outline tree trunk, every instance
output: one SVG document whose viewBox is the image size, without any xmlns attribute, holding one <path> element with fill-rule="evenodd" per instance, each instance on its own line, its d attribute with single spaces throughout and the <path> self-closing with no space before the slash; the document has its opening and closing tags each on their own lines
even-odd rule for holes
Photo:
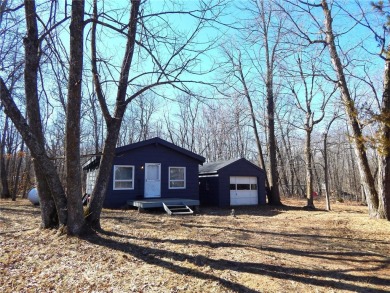
<svg viewBox="0 0 390 293">
<path fill-rule="evenodd" d="M 324 174 L 325 188 L 326 206 L 326 210 L 329 211 L 331 210 L 330 201 L 330 192 L 329 187 L 328 172 L 328 163 L 327 146 L 327 142 L 328 130 L 330 126 L 330 123 L 329 126 L 327 129 L 327 130 L 324 135 L 323 147 L 324 165 Z"/>
<path fill-rule="evenodd" d="M 269 167 L 269 182 L 271 194 L 268 199 L 269 204 L 277 205 L 281 205 L 279 190 L 278 181 L 277 159 L 276 154 L 275 124 L 274 117 L 274 99 L 272 90 L 272 86 L 270 82 L 267 82 L 267 108 L 268 130 L 268 148 L 270 164 Z"/>
<path fill-rule="evenodd" d="M 5 155 L 3 151 L 3 147 L 1 145 L 0 154 L 0 174 L 1 180 L 0 184 L 1 184 L 0 198 L 4 199 L 12 197 L 11 196 L 10 191 L 9 191 L 7 174 L 5 166 Z"/>
<path fill-rule="evenodd" d="M 8 127 L 8 116 L 6 116 L 5 119 L 5 123 L 2 135 L 0 142 L 0 175 L 1 179 L 0 183 L 1 185 L 0 198 L 4 198 L 3 199 L 11 197 L 8 184 L 8 178 L 5 163 L 5 140 L 6 134 Z"/>
<path fill-rule="evenodd" d="M 286 160 L 282 158 L 282 156 L 280 148 L 277 145 L 277 152 L 278 158 L 281 163 L 281 169 L 282 174 L 281 179 L 283 182 L 282 189 L 282 193 L 284 191 L 286 196 L 290 197 L 292 193 L 291 192 L 289 187 L 287 174 L 286 172 L 287 168 L 286 168 L 284 163 L 281 162 L 285 162 Z M 285 187 L 283 188 L 283 184 Z"/>
<path fill-rule="evenodd" d="M 281 133 L 281 140 L 285 150 L 287 158 L 287 163 L 289 168 L 290 174 L 290 183 L 289 183 L 291 187 L 289 188 L 291 197 L 292 196 L 294 196 L 296 189 L 294 188 L 295 182 L 295 174 L 294 161 L 292 156 L 291 149 L 290 138 L 288 129 L 287 128 L 287 133 L 284 133 L 283 130 L 282 124 L 279 117 L 277 115 L 278 123 Z M 286 182 L 288 183 L 287 177 L 287 173 L 286 176 Z"/>
<path fill-rule="evenodd" d="M 362 134 L 357 118 L 357 111 L 349 91 L 345 77 L 343 66 L 339 58 L 335 43 L 335 39 L 332 26 L 332 17 L 326 0 L 322 0 L 322 7 L 325 17 L 326 39 L 332 62 L 338 78 L 338 85 L 340 89 L 343 101 L 349 124 L 351 128 L 353 143 L 361 179 L 365 191 L 370 217 L 376 218 L 379 216 L 378 209 L 379 203 L 377 191 L 376 192 L 374 179 L 371 173 L 369 166 Z"/>
<path fill-rule="evenodd" d="M 384 85 L 383 97 L 382 101 L 381 112 L 381 130 L 379 146 L 378 150 L 379 164 L 378 180 L 379 192 L 379 217 L 385 219 L 390 220 L 390 58 L 390 47 L 389 45 L 387 55 L 387 59 L 385 64 Z"/>
<path fill-rule="evenodd" d="M 264 5 L 266 1 L 263 0 L 259 2 L 261 29 L 264 31 L 262 33 L 264 49 L 265 49 L 266 71 L 265 83 L 266 91 L 267 116 L 268 140 L 269 168 L 269 173 L 268 178 L 270 191 L 268 195 L 268 203 L 274 205 L 282 205 L 279 192 L 276 148 L 275 127 L 275 99 L 273 89 L 273 77 L 275 65 L 275 56 L 280 40 L 280 30 L 278 30 L 277 35 L 272 41 L 275 44 L 271 45 L 269 32 L 270 24 L 268 20 L 269 14 L 267 17 Z"/>
<path fill-rule="evenodd" d="M 49 228 L 54 227 L 59 223 L 61 225 L 66 225 L 67 221 L 67 216 L 66 197 L 55 167 L 53 163 L 48 157 L 43 146 L 38 140 L 30 129 L 26 121 L 11 98 L 8 90 L 2 78 L 0 78 L 0 99 L 4 107 L 4 111 L 11 119 L 18 130 L 29 149 L 33 158 L 34 169 L 39 171 L 37 177 L 37 184 L 41 206 L 42 228 Z M 50 185 L 49 193 L 42 193 L 41 195 L 39 188 L 47 189 Z M 51 193 L 56 196 L 52 198 Z"/>
<path fill-rule="evenodd" d="M 24 143 L 22 140 L 22 144 L 21 146 L 19 159 L 17 165 L 15 179 L 13 191 L 12 198 L 13 201 L 17 200 L 16 199 L 17 193 L 19 188 L 20 178 L 20 173 L 21 165 L 23 160 L 24 154 Z M 17 160 L 17 157 L 16 158 Z"/>
<path fill-rule="evenodd" d="M 84 226 L 84 215 L 82 201 L 81 166 L 80 161 L 80 135 L 81 103 L 82 99 L 81 94 L 82 79 L 83 59 L 83 36 L 84 0 L 72 1 L 72 14 L 70 28 L 70 65 L 69 70 L 68 93 L 66 120 L 66 149 L 65 153 L 66 159 L 66 176 L 68 219 L 67 227 L 69 234 L 80 235 Z"/>
<path fill-rule="evenodd" d="M 267 108 L 268 130 L 268 148 L 270 165 L 269 166 L 269 182 L 271 194 L 268 199 L 269 204 L 277 205 L 281 204 L 279 191 L 278 180 L 277 162 L 276 151 L 276 147 L 274 115 L 274 99 L 272 89 L 272 85 L 267 81 Z"/>
<path fill-rule="evenodd" d="M 330 211 L 331 210 L 330 201 L 330 197 L 329 178 L 328 157 L 328 155 L 327 140 L 329 131 L 332 124 L 337 118 L 336 114 L 330 121 L 326 128 L 326 130 L 324 133 L 323 147 L 324 165 L 324 176 L 325 186 L 326 206 L 326 210 Z"/>
<path fill-rule="evenodd" d="M 100 163 L 99 171 L 96 180 L 96 184 L 93 191 L 89 205 L 86 212 L 87 216 L 86 221 L 93 229 L 101 229 L 100 221 L 100 217 L 107 189 L 108 183 L 112 169 L 112 165 L 115 154 L 115 150 L 124 114 L 127 106 L 126 99 L 127 84 L 134 51 L 137 26 L 137 20 L 140 4 L 140 0 L 132 0 L 126 48 L 121 70 L 117 93 L 115 112 L 113 117 L 110 116 L 107 105 L 102 92 L 96 65 L 96 22 L 93 23 L 91 40 L 92 60 L 92 70 L 94 77 L 94 82 L 97 95 L 107 126 L 107 132 Z M 97 19 L 97 2 L 94 0 L 94 18 Z"/>
<path fill-rule="evenodd" d="M 25 53 L 25 68 L 24 73 L 26 101 L 26 108 L 30 130 L 39 145 L 42 150 L 41 155 L 45 156 L 45 151 L 43 147 L 45 142 L 42 129 L 37 83 L 39 62 L 40 58 L 40 46 L 38 38 L 38 30 L 36 16 L 36 8 L 35 1 L 25 0 L 25 10 L 27 29 L 27 34 L 24 39 Z M 37 182 L 37 187 L 40 199 L 42 222 L 42 227 L 45 228 L 55 227 L 58 223 L 55 215 L 57 212 L 55 203 L 49 186 L 44 174 L 43 174 L 45 166 L 40 162 L 34 159 L 33 164 L 35 171 Z M 66 217 L 60 220 L 60 223 L 66 224 Z M 66 212 L 66 206 L 57 206 L 58 209 L 64 209 Z M 62 204 L 67 202 L 62 200 L 61 200 Z"/>
<path fill-rule="evenodd" d="M 31 167 L 31 157 L 28 153 L 26 156 L 25 162 L 26 160 L 25 166 L 22 177 L 22 184 L 23 188 L 21 193 L 22 197 L 23 198 L 27 198 L 27 194 L 28 188 L 32 187 L 31 186 L 30 182 L 31 176 L 31 174 L 33 171 Z"/>
<path fill-rule="evenodd" d="M 350 156 L 352 168 L 352 172 L 351 170 L 353 176 L 352 178 L 354 194 L 356 195 L 356 201 L 360 200 L 359 199 L 358 195 L 361 191 L 360 188 L 360 184 L 358 184 L 356 176 L 356 171 L 355 173 L 356 167 L 355 159 L 352 148 L 350 148 L 349 154 Z"/>
<path fill-rule="evenodd" d="M 313 176 L 312 165 L 311 144 L 311 129 L 306 129 L 306 134 L 305 151 L 306 171 L 306 191 L 307 207 L 313 209 L 315 208 L 314 204 L 313 195 Z"/>
<path fill-rule="evenodd" d="M 92 228 L 97 229 L 101 229 L 100 221 L 100 217 L 108 185 L 109 185 L 109 180 L 112 170 L 112 165 L 115 155 L 116 143 L 112 143 L 117 141 L 119 136 L 120 128 L 123 116 L 117 115 L 117 119 L 113 119 L 111 124 L 107 128 L 107 132 L 103 150 L 103 155 L 101 156 L 100 165 L 94 189 L 92 193 L 91 200 L 86 212 L 87 216 L 86 221 Z M 121 109 L 122 113 L 126 109 Z"/>
<path fill-rule="evenodd" d="M 313 190 L 317 193 L 319 197 L 322 196 L 321 180 L 318 169 L 318 165 L 315 163 L 314 158 L 312 153 L 312 163 L 315 179 L 316 179 L 315 182 L 317 186 L 317 192 L 313 186 Z M 313 184 L 314 185 L 314 181 Z"/>
<path fill-rule="evenodd" d="M 252 125 L 254 132 L 256 141 L 256 145 L 259 153 L 259 164 L 261 168 L 265 171 L 266 171 L 266 169 L 261 143 L 258 132 L 255 114 L 254 111 L 252 101 L 246 82 L 245 77 L 242 70 L 241 58 L 241 54 L 240 53 L 239 60 L 239 72 L 241 81 L 243 85 L 244 89 L 245 96 L 248 102 L 250 110 Z M 271 192 L 270 186 L 267 174 L 267 171 L 265 174 L 265 184 L 267 196 L 269 197 L 271 196 L 270 192 Z"/>
</svg>

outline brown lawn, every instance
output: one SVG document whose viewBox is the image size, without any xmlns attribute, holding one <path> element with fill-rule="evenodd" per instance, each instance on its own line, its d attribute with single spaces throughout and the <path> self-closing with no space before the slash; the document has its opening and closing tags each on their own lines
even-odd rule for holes
<svg viewBox="0 0 390 293">
<path fill-rule="evenodd" d="M 39 208 L 32 206 L 26 199 L 15 202 L 0 200 L 0 285 L 3 292 L 344 292 L 390 292 L 390 222 L 368 219 L 365 206 L 343 203 L 333 204 L 333 212 L 301 210 L 305 201 L 285 199 L 286 207 L 277 209 L 271 207 L 235 208 L 236 217 L 231 216 L 231 209 L 202 209 L 197 216 L 169 216 L 159 211 L 140 213 L 135 210 L 104 210 L 102 220 L 105 231 L 82 239 L 60 235 L 55 232 L 38 229 L 40 219 Z M 317 207 L 324 207 L 323 202 L 317 202 Z"/>
</svg>

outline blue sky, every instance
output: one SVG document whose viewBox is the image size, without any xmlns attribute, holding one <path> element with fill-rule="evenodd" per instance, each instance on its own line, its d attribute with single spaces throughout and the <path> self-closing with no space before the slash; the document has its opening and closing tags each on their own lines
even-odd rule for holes
<svg viewBox="0 0 390 293">
<path fill-rule="evenodd" d="M 371 67 L 372 76 L 378 80 L 379 87 L 383 68 L 383 61 L 378 57 L 371 55 L 367 51 L 373 52 L 377 51 L 377 45 L 371 33 L 360 26 L 354 26 L 350 18 L 340 9 L 333 10 L 335 32 L 348 32 L 339 38 L 344 52 L 353 52 L 354 62 L 359 65 L 354 68 L 355 72 L 360 74 L 362 69 L 361 64 Z M 120 67 L 125 43 L 124 39 L 105 29 L 105 33 L 99 43 L 100 52 L 110 62 Z M 214 23 L 213 26 L 206 27 L 196 40 L 201 44 L 192 46 L 194 50 L 200 47 L 205 47 L 205 42 L 210 40 L 221 41 L 231 40 L 235 38 L 239 40 L 237 32 L 225 26 Z M 166 16 L 166 20 L 176 33 L 181 32 L 176 37 L 187 35 L 193 31 L 195 22 L 194 18 L 179 14 L 171 14 Z M 229 2 L 229 6 L 224 15 L 222 22 L 232 23 L 237 17 L 241 25 L 245 19 L 249 19 L 249 14 L 240 8 L 249 2 L 236 0 Z M 213 66 L 223 58 L 220 48 L 216 47 L 200 57 L 197 66 L 203 70 Z M 119 17 L 123 22 L 127 22 L 128 16 L 127 1 L 116 0 L 100 2 L 106 7 L 115 10 L 115 17 Z M 137 51 L 132 74 L 141 73 L 152 68 L 151 60 Z M 160 11 L 173 3 L 177 5 L 178 1 L 149 0 L 142 13 L 147 14 L 150 7 L 154 12 Z M 173 90 L 169 87 L 161 87 L 156 91 L 173 99 L 164 101 L 161 104 L 168 103 L 170 111 L 175 110 L 172 101 L 178 92 Z M 205 75 L 191 75 L 192 80 L 211 81 L 220 76 L 213 74 Z M 190 0 L 181 2 L 185 10 L 192 10 L 198 7 L 198 1 Z M 357 12 L 356 6 L 352 0 L 339 2 L 351 13 Z M 196 85 L 191 85 L 192 89 L 197 89 L 205 95 L 212 95 L 212 88 Z M 89 44 L 87 42 L 84 61 L 87 75 L 90 76 L 89 67 Z M 115 83 L 111 88 L 107 90 L 107 95 L 114 100 L 116 92 Z M 162 42 L 156 42 L 156 46 L 160 46 L 162 56 L 171 49 L 163 48 Z M 322 24 L 323 16 L 321 9 L 317 9 L 315 13 L 318 15 L 318 22 Z M 328 51 L 324 50 L 321 56 L 330 64 Z M 68 45 L 68 36 L 65 30 L 62 37 L 65 45 Z M 309 18 L 301 17 L 302 25 L 308 25 Z M 356 45 L 361 42 L 365 43 L 365 50 Z M 257 88 L 260 93 L 264 85 L 257 83 Z M 88 37 L 88 31 L 91 25 L 87 25 L 84 36 Z M 254 70 L 251 79 L 259 79 Z M 63 7 L 65 1 L 59 1 L 59 8 Z M 369 1 L 361 1 L 364 5 L 369 6 Z M 248 49 L 257 49 L 255 45 Z M 114 76 L 119 75 L 113 69 Z M 91 86 L 89 81 L 85 84 Z M 160 27 L 155 27 L 156 32 Z M 138 32 L 143 32 L 141 27 Z M 375 18 L 375 14 L 369 16 Z M 260 105 L 262 100 L 258 98 Z M 65 27 L 67 32 L 68 23 Z M 133 89 L 129 88 L 129 93 Z M 169 10 L 174 9 L 170 6 Z M 41 18 L 45 16 L 40 14 Z"/>
</svg>

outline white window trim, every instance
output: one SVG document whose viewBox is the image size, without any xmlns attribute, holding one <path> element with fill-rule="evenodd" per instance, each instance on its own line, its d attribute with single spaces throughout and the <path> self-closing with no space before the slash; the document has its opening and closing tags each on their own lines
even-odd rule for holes
<svg viewBox="0 0 390 293">
<path fill-rule="evenodd" d="M 134 177 L 135 169 L 134 165 L 114 165 L 113 170 L 113 190 L 134 190 Z M 132 180 L 116 180 L 115 177 L 115 171 L 117 167 L 131 167 L 132 169 Z M 131 188 L 116 188 L 115 186 L 115 182 L 131 182 L 132 184 Z"/>
<path fill-rule="evenodd" d="M 171 189 L 186 189 L 186 167 L 180 166 L 170 166 L 168 172 L 169 176 L 168 181 L 168 188 Z M 173 168 L 180 168 L 184 169 L 184 180 L 171 180 L 170 175 L 170 169 Z M 173 182 L 177 182 L 181 181 L 180 182 L 184 181 L 184 186 L 182 187 L 171 187 L 170 185 L 171 181 Z"/>
</svg>

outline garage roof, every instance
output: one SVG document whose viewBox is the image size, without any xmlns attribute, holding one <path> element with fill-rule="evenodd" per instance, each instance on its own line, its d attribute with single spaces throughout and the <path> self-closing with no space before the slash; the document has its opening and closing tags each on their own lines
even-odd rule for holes
<svg viewBox="0 0 390 293">
<path fill-rule="evenodd" d="M 206 163 L 199 167 L 199 174 L 214 173 L 216 173 L 221 169 L 241 159 L 237 158 L 235 159 L 228 160 L 222 161 L 218 161 Z"/>
</svg>

